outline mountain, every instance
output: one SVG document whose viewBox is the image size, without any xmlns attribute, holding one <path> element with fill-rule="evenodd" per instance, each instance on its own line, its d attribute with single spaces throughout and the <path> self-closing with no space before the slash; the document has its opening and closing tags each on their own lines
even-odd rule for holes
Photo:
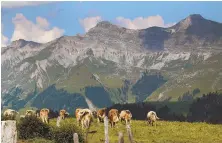
<svg viewBox="0 0 222 143">
<path fill-rule="evenodd" d="M 6 108 L 11 107 L 17 109 L 28 107 L 35 107 L 39 108 L 46 107 L 54 109 L 59 109 L 64 108 L 72 112 L 76 107 L 83 106 L 81 107 L 95 106 L 99 108 L 117 103 L 135 102 L 142 101 L 173 101 L 193 99 L 207 92 L 218 90 L 222 90 L 222 24 L 203 18 L 201 15 L 195 14 L 187 17 L 171 27 L 167 28 L 155 27 L 139 30 L 133 30 L 124 28 L 113 24 L 107 21 L 100 22 L 84 35 L 68 36 L 63 36 L 45 44 L 22 40 L 22 39 L 13 42 L 7 47 L 3 47 L 1 52 L 2 82 L 2 107 Z M 95 105 L 87 105 L 91 103 Z"/>
</svg>

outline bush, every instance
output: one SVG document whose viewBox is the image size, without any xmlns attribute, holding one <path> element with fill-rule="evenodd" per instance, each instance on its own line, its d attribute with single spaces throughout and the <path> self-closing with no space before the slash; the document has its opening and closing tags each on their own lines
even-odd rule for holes
<svg viewBox="0 0 222 143">
<path fill-rule="evenodd" d="M 76 133 L 77 133 L 79 138 L 79 142 L 82 143 L 84 142 L 84 138 L 83 134 L 79 128 L 74 124 L 63 124 L 59 127 L 54 127 L 52 131 L 53 135 L 54 136 L 52 136 L 55 142 L 56 143 L 73 143 L 73 134 Z"/>
<path fill-rule="evenodd" d="M 49 125 L 45 124 L 39 119 L 34 116 L 29 116 L 31 117 L 26 117 L 21 119 L 19 123 L 18 122 L 17 127 L 19 134 L 19 138 L 22 139 L 34 138 L 36 137 L 47 138 L 51 137 L 49 136 L 50 134 L 50 129 Z"/>
</svg>

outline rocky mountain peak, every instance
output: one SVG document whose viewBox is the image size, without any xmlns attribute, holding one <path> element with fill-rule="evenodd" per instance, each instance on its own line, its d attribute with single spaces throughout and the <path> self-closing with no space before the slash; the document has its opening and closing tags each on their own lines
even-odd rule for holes
<svg viewBox="0 0 222 143">
<path fill-rule="evenodd" d="M 191 15 L 190 15 L 184 19 L 182 20 L 174 26 L 172 27 L 174 27 L 178 30 L 176 31 L 181 30 L 185 30 L 189 28 L 190 26 L 195 25 L 201 25 L 201 22 L 206 21 L 207 21 L 207 20 L 203 18 L 200 14 L 193 14 Z"/>
<path fill-rule="evenodd" d="M 14 41 L 8 46 L 12 47 L 21 48 L 26 46 L 27 45 L 31 47 L 36 47 L 42 45 L 39 43 L 31 41 L 27 41 L 23 39 L 19 39 L 19 40 Z"/>
<path fill-rule="evenodd" d="M 113 25 L 111 22 L 107 21 L 103 21 L 99 22 L 96 26 L 96 27 L 103 28 L 107 28 L 112 27 L 117 25 Z"/>
<path fill-rule="evenodd" d="M 201 20 L 199 19 L 205 19 L 199 14 L 193 14 L 189 15 L 186 19 L 189 18 L 192 20 L 199 20 L 197 19 Z"/>
</svg>

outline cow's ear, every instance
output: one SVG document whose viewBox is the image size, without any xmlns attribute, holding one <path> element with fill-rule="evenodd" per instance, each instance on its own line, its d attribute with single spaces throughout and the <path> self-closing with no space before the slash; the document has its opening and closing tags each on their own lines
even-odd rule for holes
<svg viewBox="0 0 222 143">
<path fill-rule="evenodd" d="M 49 113 L 49 109 L 46 109 L 48 113 Z"/>
</svg>

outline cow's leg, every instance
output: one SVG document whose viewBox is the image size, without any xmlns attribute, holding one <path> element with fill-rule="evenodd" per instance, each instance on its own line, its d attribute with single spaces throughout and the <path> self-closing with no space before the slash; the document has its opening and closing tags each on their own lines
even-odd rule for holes
<svg viewBox="0 0 222 143">
<path fill-rule="evenodd" d="M 81 123 L 82 129 L 84 129 L 84 122 L 82 120 Z"/>
<path fill-rule="evenodd" d="M 128 120 L 126 118 L 125 120 L 126 126 L 128 124 Z"/>
<path fill-rule="evenodd" d="M 44 123 L 44 117 L 42 116 L 40 117 L 43 123 Z"/>
<path fill-rule="evenodd" d="M 47 119 L 48 118 L 44 117 L 44 122 L 47 123 Z"/>
<path fill-rule="evenodd" d="M 45 117 L 45 120 L 48 125 L 48 117 Z"/>
<path fill-rule="evenodd" d="M 87 123 L 87 128 L 91 127 L 90 126 L 90 120 L 87 121 L 88 125 Z"/>
<path fill-rule="evenodd" d="M 80 122 L 78 118 L 77 120 L 77 125 L 81 126 L 80 125 Z"/>
</svg>

